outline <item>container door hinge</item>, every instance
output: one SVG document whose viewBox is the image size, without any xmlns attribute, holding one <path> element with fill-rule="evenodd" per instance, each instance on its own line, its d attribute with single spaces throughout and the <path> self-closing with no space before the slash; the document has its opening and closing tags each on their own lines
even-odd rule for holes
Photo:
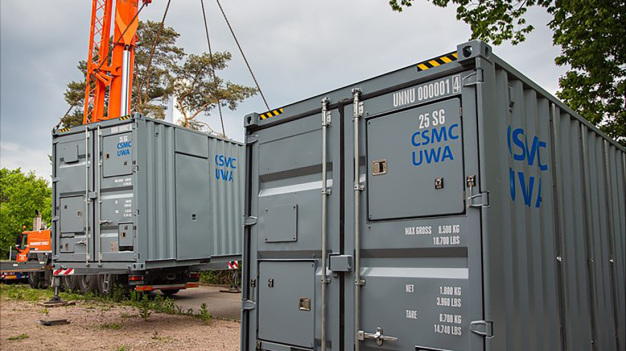
<svg viewBox="0 0 626 351">
<path fill-rule="evenodd" d="M 89 192 L 89 199 L 97 199 L 98 197 L 98 193 L 96 192 Z"/>
<path fill-rule="evenodd" d="M 57 183 L 58 182 L 60 178 L 58 177 L 54 177 L 53 179 L 52 177 L 52 182 L 55 183 Z"/>
<path fill-rule="evenodd" d="M 472 321 L 470 324 L 470 331 L 474 333 L 482 336 L 487 338 L 491 338 L 494 336 L 493 333 L 493 322 L 491 321 L 478 320 L 476 321 Z"/>
<path fill-rule="evenodd" d="M 244 217 L 244 226 L 251 226 L 257 224 L 257 217 L 251 216 L 247 216 L 249 217 Z"/>
<path fill-rule="evenodd" d="M 246 300 L 242 301 L 242 310 L 254 310 L 256 307 L 256 305 L 254 301 L 249 300 Z"/>
<path fill-rule="evenodd" d="M 484 82 L 484 78 L 483 69 L 481 68 L 477 68 L 475 72 L 463 78 L 463 85 L 466 86 L 470 86 L 475 85 L 475 84 Z"/>
<path fill-rule="evenodd" d="M 251 134 L 246 136 L 246 144 L 253 144 L 257 142 L 258 140 L 258 135 L 254 134 Z"/>
</svg>

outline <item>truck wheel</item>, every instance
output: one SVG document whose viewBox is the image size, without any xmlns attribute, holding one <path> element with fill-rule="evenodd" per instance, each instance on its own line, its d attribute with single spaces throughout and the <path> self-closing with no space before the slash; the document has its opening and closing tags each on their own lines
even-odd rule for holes
<svg viewBox="0 0 626 351">
<path fill-rule="evenodd" d="M 50 286 L 52 286 L 52 271 L 48 269 L 44 272 L 39 274 L 40 278 L 39 287 L 41 289 L 46 289 Z"/>
<path fill-rule="evenodd" d="M 36 289 L 39 288 L 40 282 L 40 276 L 39 272 L 32 272 L 28 273 L 28 280 L 29 284 L 32 289 Z"/>
<path fill-rule="evenodd" d="M 78 290 L 78 277 L 73 275 L 69 276 L 64 276 L 61 278 L 63 289 L 67 292 L 74 292 Z"/>
<path fill-rule="evenodd" d="M 161 293 L 168 297 L 174 295 L 180 291 L 180 289 L 161 289 Z"/>
<path fill-rule="evenodd" d="M 78 278 L 78 284 L 80 292 L 84 294 L 89 293 L 95 292 L 97 283 L 97 276 L 93 275 L 83 275 Z"/>
<path fill-rule="evenodd" d="M 105 296 L 111 296 L 113 292 L 115 284 L 117 280 L 117 275 L 113 274 L 101 274 L 97 276 L 97 289 L 100 295 Z"/>
</svg>

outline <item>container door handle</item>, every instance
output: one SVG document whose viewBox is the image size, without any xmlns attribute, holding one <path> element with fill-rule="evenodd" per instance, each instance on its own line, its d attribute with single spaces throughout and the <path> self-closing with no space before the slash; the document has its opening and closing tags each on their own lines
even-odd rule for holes
<svg viewBox="0 0 626 351">
<path fill-rule="evenodd" d="M 380 326 L 376 328 L 376 333 L 368 333 L 363 331 L 359 331 L 358 334 L 358 340 L 359 340 L 363 341 L 367 339 L 371 339 L 375 340 L 378 346 L 382 346 L 385 340 L 386 341 L 393 342 L 397 342 L 398 338 L 397 337 L 387 336 L 383 335 L 383 330 Z"/>
</svg>

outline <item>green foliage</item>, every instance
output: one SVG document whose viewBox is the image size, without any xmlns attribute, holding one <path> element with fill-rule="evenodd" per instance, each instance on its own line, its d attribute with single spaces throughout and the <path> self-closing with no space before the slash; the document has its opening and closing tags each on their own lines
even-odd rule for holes
<svg viewBox="0 0 626 351">
<path fill-rule="evenodd" d="M 171 27 L 161 27 L 161 22 L 146 21 L 148 22 L 140 22 L 138 29 L 138 40 L 135 50 L 135 58 L 133 88 L 131 105 L 134 111 L 160 119 L 165 118 L 166 103 L 172 92 L 172 77 L 171 72 L 179 60 L 185 56 L 184 50 L 175 45 L 179 34 Z"/>
<path fill-rule="evenodd" d="M 232 284 L 233 275 L 232 271 L 227 270 L 223 270 L 219 271 L 217 270 L 215 271 L 205 271 L 201 273 L 200 281 L 205 284 L 222 285 L 228 285 Z"/>
<path fill-rule="evenodd" d="M 19 334 L 21 335 L 7 338 L 7 340 L 22 340 L 30 337 L 26 334 Z"/>
<path fill-rule="evenodd" d="M 562 48 L 561 54 L 556 60 L 557 65 L 568 65 L 572 68 L 558 81 L 562 90 L 556 94 L 575 110 L 610 136 L 626 146 L 626 2 L 622 0 L 604 1 L 591 1 L 572 0 L 561 2 L 549 11 L 555 16 L 549 26 L 554 30 L 553 41 Z"/>
<path fill-rule="evenodd" d="M 202 303 L 202 304 L 198 313 L 198 318 L 207 323 L 210 322 L 210 321 L 212 317 L 209 311 L 208 311 L 206 303 Z"/>
<path fill-rule="evenodd" d="M 147 295 L 139 292 L 132 291 L 130 297 L 131 304 L 138 309 L 140 316 L 144 321 L 148 319 L 151 313 L 150 306 L 151 305 Z"/>
<path fill-rule="evenodd" d="M 51 189 L 47 180 L 37 177 L 32 171 L 27 174 L 22 173 L 20 168 L 12 170 L 2 168 L 0 171 L 0 258 L 7 258 L 9 247 L 15 245 L 16 241 L 17 235 L 22 232 L 24 227 L 28 230 L 32 230 L 33 219 L 36 210 L 40 211 L 42 215 L 42 220 L 49 224 L 51 220 Z"/>
<path fill-rule="evenodd" d="M 128 304 L 138 309 L 139 314 L 142 319 L 147 320 L 153 311 L 168 314 L 183 314 L 178 306 L 174 302 L 174 301 L 166 297 L 159 295 L 151 295 L 140 292 L 131 291 L 130 296 L 130 300 L 128 300 Z"/>
<path fill-rule="evenodd" d="M 217 52 L 212 55 L 207 53 L 200 55 L 190 54 L 182 64 L 175 67 L 173 71 L 175 77 L 173 83 L 173 95 L 176 99 L 178 109 L 183 115 L 182 125 L 188 128 L 199 130 L 205 129 L 211 132 L 224 135 L 224 131 L 217 133 L 206 123 L 198 120 L 197 117 L 202 113 L 209 115 L 211 111 L 218 107 L 218 101 L 221 106 L 234 110 L 240 102 L 256 94 L 258 89 L 251 87 L 232 83 L 213 75 L 213 70 L 218 71 L 227 67 L 227 63 L 231 58 L 231 54 L 227 52 Z"/>
<path fill-rule="evenodd" d="M 529 8 L 534 6 L 544 8 L 553 18 L 549 25 L 553 32 L 553 44 L 561 46 L 561 54 L 555 59 L 556 65 L 567 65 L 572 68 L 559 81 L 561 89 L 557 94 L 563 101 L 618 142 L 626 146 L 626 39 L 626 2 L 622 0 L 571 0 L 567 1 L 537 0 L 428 0 L 438 7 L 457 6 L 457 19 L 465 22 L 471 26 L 472 37 L 498 45 L 508 40 L 515 45 L 525 40 L 525 35 L 533 30 L 533 26 L 527 23 L 524 17 Z M 401 12 L 403 8 L 410 7 L 414 0 L 390 0 L 389 4 L 393 10 Z"/>
</svg>

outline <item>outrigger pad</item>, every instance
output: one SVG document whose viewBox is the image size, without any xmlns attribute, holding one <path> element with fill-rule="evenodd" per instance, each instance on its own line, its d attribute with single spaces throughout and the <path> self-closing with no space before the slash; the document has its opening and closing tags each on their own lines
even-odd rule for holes
<svg viewBox="0 0 626 351">
<path fill-rule="evenodd" d="M 45 326 L 52 326 L 69 324 L 70 322 L 66 319 L 57 319 L 53 320 L 38 320 L 38 323 Z"/>
</svg>

